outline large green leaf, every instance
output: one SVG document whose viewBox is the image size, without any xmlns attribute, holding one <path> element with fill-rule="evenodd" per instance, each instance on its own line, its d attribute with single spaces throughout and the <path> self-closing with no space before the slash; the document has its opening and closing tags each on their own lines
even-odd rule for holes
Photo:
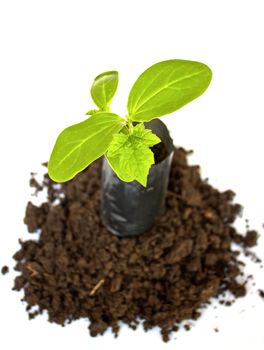
<svg viewBox="0 0 264 350">
<path fill-rule="evenodd" d="M 148 129 L 145 128 L 143 123 L 136 125 L 133 129 L 133 133 L 129 134 L 120 133 L 115 135 L 106 153 L 108 162 L 121 180 L 128 182 L 135 180 L 146 187 L 147 183 L 147 178 L 151 165 L 154 164 L 154 153 L 148 148 L 160 142 L 160 139 Z"/>
<path fill-rule="evenodd" d="M 204 64 L 199 62 L 175 59 L 161 62 L 155 64 L 142 73 L 133 86 L 130 92 L 128 100 L 128 112 L 131 120 L 136 121 L 149 121 L 153 119 L 175 111 L 202 94 L 207 88 L 210 83 L 212 77 L 212 73 L 209 67 Z"/>
<path fill-rule="evenodd" d="M 95 78 L 91 88 L 91 95 L 95 103 L 100 109 L 101 110 L 108 111 L 112 99 L 116 91 L 118 83 L 118 72 L 116 71 L 109 71 L 99 75 Z"/>
<path fill-rule="evenodd" d="M 114 134 L 120 131 L 123 127 L 126 121 L 114 113 L 100 112 L 82 122 L 71 126 L 63 130 L 58 137 L 52 152 L 48 165 L 48 172 L 51 179 L 57 182 L 63 182 L 71 179 L 78 173 L 87 167 L 92 162 L 104 154 L 112 140 Z"/>
</svg>

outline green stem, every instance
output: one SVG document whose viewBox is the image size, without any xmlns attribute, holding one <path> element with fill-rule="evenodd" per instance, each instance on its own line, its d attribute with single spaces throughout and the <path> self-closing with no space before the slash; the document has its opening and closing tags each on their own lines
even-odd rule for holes
<svg viewBox="0 0 264 350">
<path fill-rule="evenodd" d="M 128 119 L 127 122 L 127 123 L 129 134 L 132 134 L 133 132 L 134 127 L 132 121 Z"/>
</svg>

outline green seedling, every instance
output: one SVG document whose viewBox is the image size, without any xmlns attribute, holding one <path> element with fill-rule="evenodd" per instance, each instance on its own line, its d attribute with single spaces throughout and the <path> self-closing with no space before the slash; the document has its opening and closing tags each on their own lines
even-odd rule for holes
<svg viewBox="0 0 264 350">
<path fill-rule="evenodd" d="M 48 172 L 51 179 L 57 182 L 64 182 L 71 179 L 99 157 L 105 155 L 110 165 L 119 178 L 127 183 L 135 180 L 145 187 L 147 186 L 147 179 L 150 168 L 154 163 L 154 154 L 150 148 L 162 141 L 153 132 L 145 127 L 144 122 L 172 113 L 201 95 L 208 87 L 212 77 L 212 73 L 209 67 L 202 63 L 192 61 L 172 59 L 155 64 L 142 73 L 136 81 L 129 94 L 127 106 L 128 114 L 124 118 L 110 112 L 110 105 L 116 91 L 118 83 L 118 72 L 112 71 L 103 73 L 96 77 L 91 88 L 91 97 L 98 108 L 85 113 L 91 117 L 81 122 L 64 129 L 58 137 L 48 163 Z"/>
</svg>

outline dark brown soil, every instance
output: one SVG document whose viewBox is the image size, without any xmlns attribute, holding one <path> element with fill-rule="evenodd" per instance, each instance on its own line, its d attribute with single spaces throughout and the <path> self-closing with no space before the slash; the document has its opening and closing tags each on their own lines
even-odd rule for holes
<svg viewBox="0 0 264 350">
<path fill-rule="evenodd" d="M 259 296 L 264 299 L 264 290 L 259 289 L 258 292 L 259 292 Z"/>
<path fill-rule="evenodd" d="M 38 240 L 20 241 L 21 249 L 14 255 L 20 275 L 15 279 L 14 290 L 24 289 L 29 317 L 33 318 L 44 310 L 48 311 L 49 321 L 64 325 L 80 318 L 90 319 L 89 331 L 91 335 L 103 334 L 109 326 L 117 336 L 119 329 L 119 321 L 123 321 L 133 329 L 137 328 L 139 320 L 143 321 L 144 330 L 148 330 L 156 326 L 160 327 L 163 339 L 167 341 L 172 331 L 177 331 L 180 323 L 185 320 L 200 318 L 199 308 L 207 304 L 210 298 L 221 296 L 222 301 L 225 290 L 232 292 L 235 298 L 246 295 L 245 283 L 239 284 L 235 278 L 241 274 L 242 263 L 238 259 L 238 250 L 231 250 L 231 244 L 235 242 L 242 247 L 256 244 L 257 235 L 247 234 L 245 238 L 236 231 L 232 224 L 241 211 L 241 206 L 233 203 L 234 194 L 231 190 L 220 192 L 201 179 L 198 166 L 188 166 L 186 157 L 188 153 L 182 149 L 175 149 L 166 201 L 166 210 L 157 225 L 143 235 L 130 238 L 120 238 L 108 232 L 102 225 L 99 214 L 101 160 L 97 161 L 73 180 L 62 185 L 60 189 L 45 175 L 44 184 L 37 185 L 48 189 L 48 201 L 37 207 L 29 202 L 26 211 L 25 222 L 30 232 L 42 231 Z M 38 305 L 38 311 L 30 311 L 33 305 Z"/>
<path fill-rule="evenodd" d="M 1 269 L 1 273 L 4 275 L 8 273 L 9 271 L 9 270 L 8 266 L 3 266 Z"/>
<path fill-rule="evenodd" d="M 254 230 L 250 230 L 249 232 L 248 230 L 244 239 L 244 243 L 245 247 L 252 247 L 256 245 L 257 237 L 258 237 L 258 233 Z"/>
</svg>

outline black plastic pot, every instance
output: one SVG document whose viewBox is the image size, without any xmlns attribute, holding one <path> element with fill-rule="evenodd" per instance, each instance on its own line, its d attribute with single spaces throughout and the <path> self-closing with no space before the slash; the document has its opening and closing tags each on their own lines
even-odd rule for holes
<svg viewBox="0 0 264 350">
<path fill-rule="evenodd" d="M 119 236 L 134 236 L 145 232 L 156 222 L 164 207 L 164 202 L 167 189 L 170 169 L 173 153 L 173 142 L 169 134 L 167 127 L 158 119 L 145 123 L 146 128 L 151 129 L 162 140 L 166 147 L 167 151 L 167 157 L 159 163 L 152 166 L 149 173 L 148 178 L 147 187 L 145 188 L 136 181 L 128 183 L 121 181 L 113 171 L 105 158 L 103 159 L 102 180 L 101 215 L 104 224 L 109 231 Z"/>
</svg>

